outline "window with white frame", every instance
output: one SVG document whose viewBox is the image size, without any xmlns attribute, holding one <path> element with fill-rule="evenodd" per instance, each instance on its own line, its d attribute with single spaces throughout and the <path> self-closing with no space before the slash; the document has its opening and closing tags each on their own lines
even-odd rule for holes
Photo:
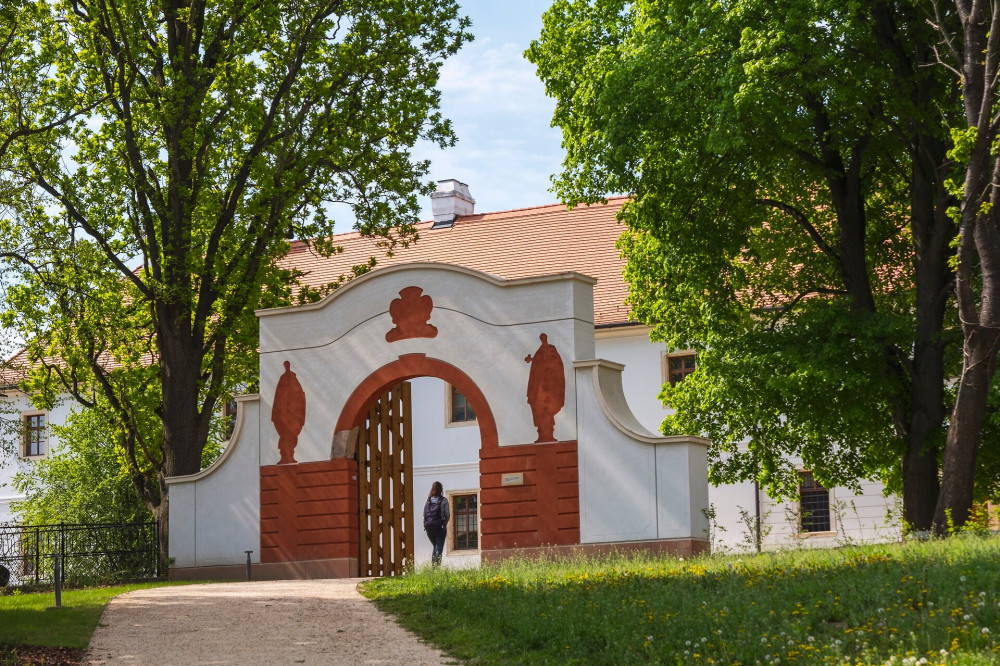
<svg viewBox="0 0 1000 666">
<path fill-rule="evenodd" d="M 663 383 L 668 383 L 673 386 L 682 381 L 690 374 L 694 372 L 697 366 L 697 355 L 693 352 L 685 352 L 683 353 L 676 353 L 664 354 L 663 359 Z"/>
<path fill-rule="evenodd" d="M 478 513 L 478 494 L 461 492 L 450 495 L 452 530 L 452 550 L 458 551 L 479 550 Z"/>
<path fill-rule="evenodd" d="M 463 424 L 473 424 L 477 423 L 477 418 L 473 408 L 464 394 L 462 394 L 455 386 L 445 383 L 446 395 L 446 422 L 448 425 Z"/>
<path fill-rule="evenodd" d="M 800 533 L 830 532 L 832 528 L 830 508 L 830 495 L 829 490 L 822 486 L 813 476 L 812 471 L 801 471 L 799 475 L 799 497 Z"/>
<path fill-rule="evenodd" d="M 25 412 L 21 414 L 22 436 L 22 457 L 37 457 L 46 455 L 48 451 L 47 413 L 43 412 Z"/>
</svg>

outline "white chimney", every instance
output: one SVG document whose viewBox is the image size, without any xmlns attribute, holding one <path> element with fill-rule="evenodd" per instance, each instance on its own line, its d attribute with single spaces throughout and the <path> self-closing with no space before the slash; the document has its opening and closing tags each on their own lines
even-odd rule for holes
<svg viewBox="0 0 1000 666">
<path fill-rule="evenodd" d="M 475 202 L 469 191 L 468 185 L 454 179 L 438 180 L 438 189 L 431 194 L 432 209 L 434 220 L 433 228 L 443 228 L 452 227 L 457 216 L 473 214 Z"/>
</svg>

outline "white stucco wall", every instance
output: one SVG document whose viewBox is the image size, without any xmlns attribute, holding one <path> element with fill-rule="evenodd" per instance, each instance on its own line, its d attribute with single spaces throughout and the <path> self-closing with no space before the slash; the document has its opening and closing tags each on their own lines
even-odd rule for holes
<svg viewBox="0 0 1000 666">
<path fill-rule="evenodd" d="M 168 479 L 170 527 L 168 539 L 169 556 L 181 567 L 239 564 L 245 561 L 247 550 L 252 550 L 251 562 L 260 563 L 260 401 L 257 395 L 237 397 L 237 420 L 231 441 L 222 454 L 211 466 L 198 474 Z"/>
<path fill-rule="evenodd" d="M 846 544 L 899 539 L 901 511 L 898 497 L 884 497 L 882 484 L 865 480 L 861 484 L 861 493 L 856 493 L 848 488 L 838 487 L 830 488 L 831 532 L 812 534 L 798 532 L 798 508 L 796 502 L 778 502 L 764 496 L 762 500 L 762 518 L 768 532 L 766 543 L 772 546 L 795 544 L 807 547 L 826 547 Z"/>
<path fill-rule="evenodd" d="M 440 481 L 447 496 L 457 494 L 479 494 L 479 450 L 481 445 L 480 430 L 477 423 L 448 424 L 446 407 L 447 384 L 440 379 L 429 377 L 411 379 L 411 403 L 414 465 L 413 486 L 414 505 L 419 515 L 415 521 L 414 560 L 418 567 L 430 563 L 432 547 L 423 530 L 419 516 L 433 481 Z M 450 527 L 444 557 L 445 564 L 455 567 L 479 566 L 479 551 L 457 551 L 453 549 L 454 529 Z"/>
<path fill-rule="evenodd" d="M 12 522 L 16 519 L 11 512 L 10 503 L 24 498 L 13 487 L 13 479 L 19 471 L 29 468 L 34 462 L 35 458 L 25 458 L 21 456 L 22 444 L 18 436 L 12 432 L 4 430 L 5 440 L 0 448 L 0 523 Z M 63 424 L 76 405 L 66 398 L 46 412 L 48 431 L 48 455 L 58 454 L 60 443 L 50 427 L 52 423 Z M 10 391 L 4 401 L 3 414 L 4 419 L 19 419 L 23 412 L 36 413 L 43 411 L 35 408 L 24 394 L 17 391 Z"/>
<path fill-rule="evenodd" d="M 651 342 L 648 337 L 648 327 L 628 327 L 597 330 L 595 345 L 595 358 L 605 359 L 625 366 L 622 375 L 623 392 L 630 409 L 638 422 L 647 430 L 653 433 L 659 433 L 661 424 L 668 411 L 657 398 L 663 383 L 661 355 L 667 350 L 665 344 Z"/>
<path fill-rule="evenodd" d="M 351 282 L 322 303 L 310 306 L 260 312 L 260 357 L 262 414 L 271 414 L 275 387 L 287 361 L 307 396 L 307 417 L 294 455 L 299 462 L 326 460 L 330 456 L 332 437 L 343 407 L 352 393 L 373 371 L 412 353 L 449 362 L 466 374 L 482 390 L 495 418 L 500 446 L 534 442 L 537 437 L 528 404 L 507 397 L 524 393 L 531 367 L 523 359 L 537 350 L 543 333 L 562 356 L 567 387 L 572 384 L 571 361 L 594 356 L 592 281 L 582 276 L 504 282 L 441 264 L 421 264 L 384 269 Z M 418 285 L 435 303 L 429 323 L 438 329 L 438 335 L 387 342 L 385 336 L 394 326 L 388 310 L 402 289 Z M 566 404 L 554 419 L 557 439 L 576 440 L 575 396 L 568 392 Z M 262 428 L 262 465 L 278 463 L 277 431 Z"/>
<path fill-rule="evenodd" d="M 706 454 L 708 440 L 688 437 L 658 437 L 646 430 L 631 413 L 625 400 L 621 378 L 622 366 L 606 361 L 582 361 L 575 363 L 580 437 L 578 444 L 580 489 L 580 524 L 581 542 L 589 543 L 664 539 L 705 539 L 708 535 L 708 523 L 704 511 L 708 505 Z"/>
</svg>

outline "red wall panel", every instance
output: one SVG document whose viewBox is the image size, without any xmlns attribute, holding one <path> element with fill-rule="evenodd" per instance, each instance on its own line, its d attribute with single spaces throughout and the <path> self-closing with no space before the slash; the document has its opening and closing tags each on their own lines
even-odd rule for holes
<svg viewBox="0 0 1000 666">
<path fill-rule="evenodd" d="M 266 563 L 341 558 L 356 558 L 358 553 L 358 526 L 357 463 L 352 459 L 335 459 L 327 461 L 287 465 L 264 466 L 260 468 L 261 506 L 261 562 Z"/>
<path fill-rule="evenodd" d="M 518 446 L 484 447 L 480 450 L 480 478 L 481 546 L 483 550 L 534 547 L 545 545 L 567 545 L 579 543 L 579 493 L 577 443 L 573 441 Z M 513 473 L 523 473 L 523 485 L 502 486 L 502 475 Z"/>
</svg>

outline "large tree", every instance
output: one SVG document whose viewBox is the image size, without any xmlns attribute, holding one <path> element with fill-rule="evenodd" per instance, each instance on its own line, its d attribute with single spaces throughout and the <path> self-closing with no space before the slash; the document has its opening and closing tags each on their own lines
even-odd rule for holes
<svg viewBox="0 0 1000 666">
<path fill-rule="evenodd" d="M 0 10 L 7 37 L 0 53 L 0 165 L 5 210 L 0 225 L 0 252 L 5 261 L 8 312 L 3 320 L 27 340 L 28 389 L 43 403 L 65 392 L 86 407 L 101 410 L 127 463 L 137 493 L 165 528 L 168 500 L 164 478 L 197 472 L 220 399 L 256 376 L 256 308 L 317 296 L 318 290 L 294 287 L 297 276 L 279 266 L 289 238 L 327 239 L 335 228 L 330 203 L 349 204 L 358 229 L 381 251 L 411 240 L 428 164 L 414 159 L 410 149 L 420 139 L 446 146 L 455 141 L 449 123 L 437 113 L 440 64 L 469 38 L 455 0 L 113 0 L 2 0 Z M 329 255 L 338 249 L 323 240 L 312 242 L 314 252 Z"/>
<path fill-rule="evenodd" d="M 709 434 L 715 481 L 755 478 L 779 493 L 791 494 L 797 479 L 789 456 L 800 456 L 824 483 L 855 483 L 859 477 L 880 478 L 902 489 L 906 520 L 916 528 L 930 528 L 937 499 L 939 452 L 948 404 L 948 307 L 954 277 L 948 263 L 954 227 L 948 216 L 949 141 L 945 121 L 959 112 L 945 72 L 932 66 L 937 36 L 911 3 L 778 0 L 740 0 L 728 3 L 558 0 L 546 15 L 543 33 L 527 52 L 557 104 L 553 123 L 562 127 L 567 155 L 555 189 L 568 202 L 592 201 L 614 191 L 633 195 L 621 214 L 629 229 L 622 238 L 634 315 L 655 326 L 653 336 L 673 347 L 700 349 L 699 371 L 663 395 L 676 410 L 664 427 Z"/>
<path fill-rule="evenodd" d="M 954 124 L 955 157 L 964 171 L 958 179 L 960 199 L 955 215 L 959 222 L 956 290 L 963 337 L 963 358 L 956 399 L 944 449 L 942 488 L 934 520 L 941 530 L 950 523 L 962 524 L 967 520 L 976 494 L 976 470 L 984 442 L 983 431 L 989 420 L 991 392 L 1000 345 L 1000 145 L 1000 5 L 984 0 L 955 0 L 954 4 L 933 0 L 933 21 L 941 36 L 940 63 L 954 73 L 960 83 L 965 122 Z M 996 404 L 992 408 L 996 420 Z"/>
</svg>

